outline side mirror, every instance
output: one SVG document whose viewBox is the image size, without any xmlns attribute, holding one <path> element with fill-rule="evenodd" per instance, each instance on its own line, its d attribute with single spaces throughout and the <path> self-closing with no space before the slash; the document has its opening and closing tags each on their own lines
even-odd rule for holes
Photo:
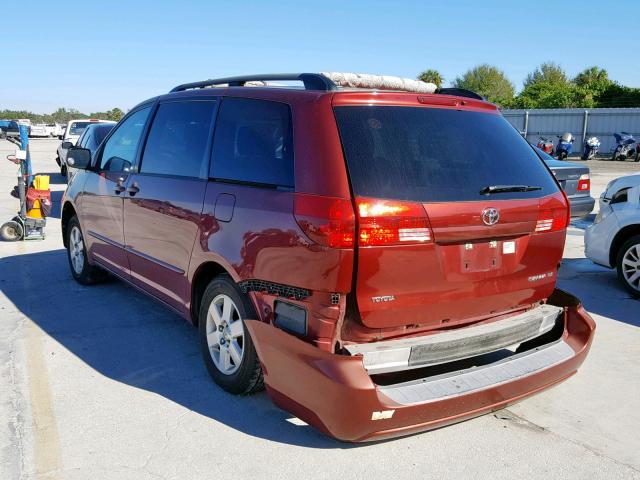
<svg viewBox="0 0 640 480">
<path fill-rule="evenodd" d="M 91 154 L 90 150 L 76 147 L 70 150 L 67 156 L 67 165 L 74 168 L 79 169 L 86 169 L 90 166 L 91 162 Z"/>
<path fill-rule="evenodd" d="M 72 143 L 68 141 L 64 141 L 61 146 L 64 149 L 70 149 L 74 146 L 73 143 Z"/>
</svg>

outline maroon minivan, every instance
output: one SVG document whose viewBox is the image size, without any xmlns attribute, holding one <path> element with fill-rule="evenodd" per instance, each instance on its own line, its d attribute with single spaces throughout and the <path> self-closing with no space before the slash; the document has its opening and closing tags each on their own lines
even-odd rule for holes
<svg viewBox="0 0 640 480">
<path fill-rule="evenodd" d="M 569 214 L 567 200 L 549 170 L 525 140 L 505 121 L 497 108 L 474 93 L 457 89 L 406 91 L 340 87 L 329 74 L 291 74 L 226 78 L 183 85 L 134 107 L 111 132 L 94 155 L 76 147 L 67 162 L 78 169 L 63 198 L 62 229 L 72 275 L 81 284 L 97 283 L 108 271 L 164 303 L 198 327 L 205 365 L 213 378 L 224 390 L 243 395 L 265 386 L 274 403 L 328 434 L 349 441 L 380 439 L 438 427 L 494 410 L 569 378 L 585 360 L 596 326 L 576 298 L 556 288 L 557 271 L 562 256 Z"/>
</svg>

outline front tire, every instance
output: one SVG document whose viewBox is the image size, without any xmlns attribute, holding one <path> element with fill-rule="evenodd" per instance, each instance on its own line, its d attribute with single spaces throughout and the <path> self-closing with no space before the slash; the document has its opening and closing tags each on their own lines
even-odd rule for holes
<svg viewBox="0 0 640 480">
<path fill-rule="evenodd" d="M 105 279 L 107 273 L 102 270 L 89 264 L 87 258 L 86 246 L 80 225 L 76 216 L 73 216 L 68 222 L 66 231 L 67 235 L 66 241 L 67 245 L 67 255 L 72 276 L 79 283 L 83 285 L 89 285 L 97 283 Z"/>
<path fill-rule="evenodd" d="M 244 319 L 257 319 L 253 306 L 250 301 L 227 275 L 220 275 L 211 281 L 203 295 L 199 313 L 199 332 L 201 349 L 206 368 L 213 379 L 221 388 L 230 393 L 244 395 L 263 389 L 263 378 L 258 356 L 247 328 L 244 324 Z"/>
<path fill-rule="evenodd" d="M 626 241 L 620 249 L 618 253 L 617 262 L 617 269 L 618 277 L 630 294 L 636 298 L 640 297 L 640 235 L 635 235 Z"/>
</svg>

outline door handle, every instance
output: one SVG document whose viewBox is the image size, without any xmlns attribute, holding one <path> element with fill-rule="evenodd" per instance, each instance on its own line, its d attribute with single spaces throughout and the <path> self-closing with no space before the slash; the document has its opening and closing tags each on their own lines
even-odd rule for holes
<svg viewBox="0 0 640 480">
<path fill-rule="evenodd" d="M 133 184 L 128 188 L 128 192 L 130 196 L 135 196 L 135 194 L 139 192 L 140 189 L 137 182 L 133 182 Z"/>
<path fill-rule="evenodd" d="M 115 185 L 114 190 L 116 194 L 119 194 L 125 190 L 126 188 L 124 185 L 124 178 L 119 178 Z"/>
</svg>

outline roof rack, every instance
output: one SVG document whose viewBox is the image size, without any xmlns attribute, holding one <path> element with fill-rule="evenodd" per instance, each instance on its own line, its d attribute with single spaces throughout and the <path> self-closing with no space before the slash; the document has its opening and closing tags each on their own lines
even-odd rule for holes
<svg viewBox="0 0 640 480">
<path fill-rule="evenodd" d="M 467 89 L 452 87 L 450 88 L 440 88 L 435 91 L 436 94 L 450 95 L 470 98 L 480 100 L 485 100 L 485 98 L 473 91 Z"/>
<path fill-rule="evenodd" d="M 239 86 L 243 86 L 248 82 L 287 81 L 302 81 L 306 90 L 314 90 L 329 91 L 338 89 L 335 83 L 323 75 L 318 73 L 291 73 L 289 74 L 262 74 L 230 77 L 214 79 L 184 84 L 177 86 L 170 91 L 170 93 L 188 90 L 225 85 L 232 87 Z"/>
<path fill-rule="evenodd" d="M 358 77 L 362 75 L 358 74 L 349 74 L 333 73 L 296 73 L 262 74 L 229 77 L 213 79 L 183 84 L 173 88 L 170 93 L 178 92 L 193 89 L 198 89 L 225 85 L 231 87 L 245 86 L 248 82 L 293 81 L 299 81 L 303 83 L 306 90 L 333 91 L 339 89 L 340 78 L 335 79 L 329 78 L 333 75 L 344 76 L 353 76 Z M 482 96 L 470 90 L 452 87 L 435 89 L 432 93 L 447 95 L 459 96 L 481 100 L 485 100 Z M 415 82 L 415 81 L 398 77 L 370 76 L 382 81 L 387 78 L 396 80 L 402 83 L 406 81 Z M 349 82 L 344 83 L 340 85 L 349 86 Z"/>
</svg>

